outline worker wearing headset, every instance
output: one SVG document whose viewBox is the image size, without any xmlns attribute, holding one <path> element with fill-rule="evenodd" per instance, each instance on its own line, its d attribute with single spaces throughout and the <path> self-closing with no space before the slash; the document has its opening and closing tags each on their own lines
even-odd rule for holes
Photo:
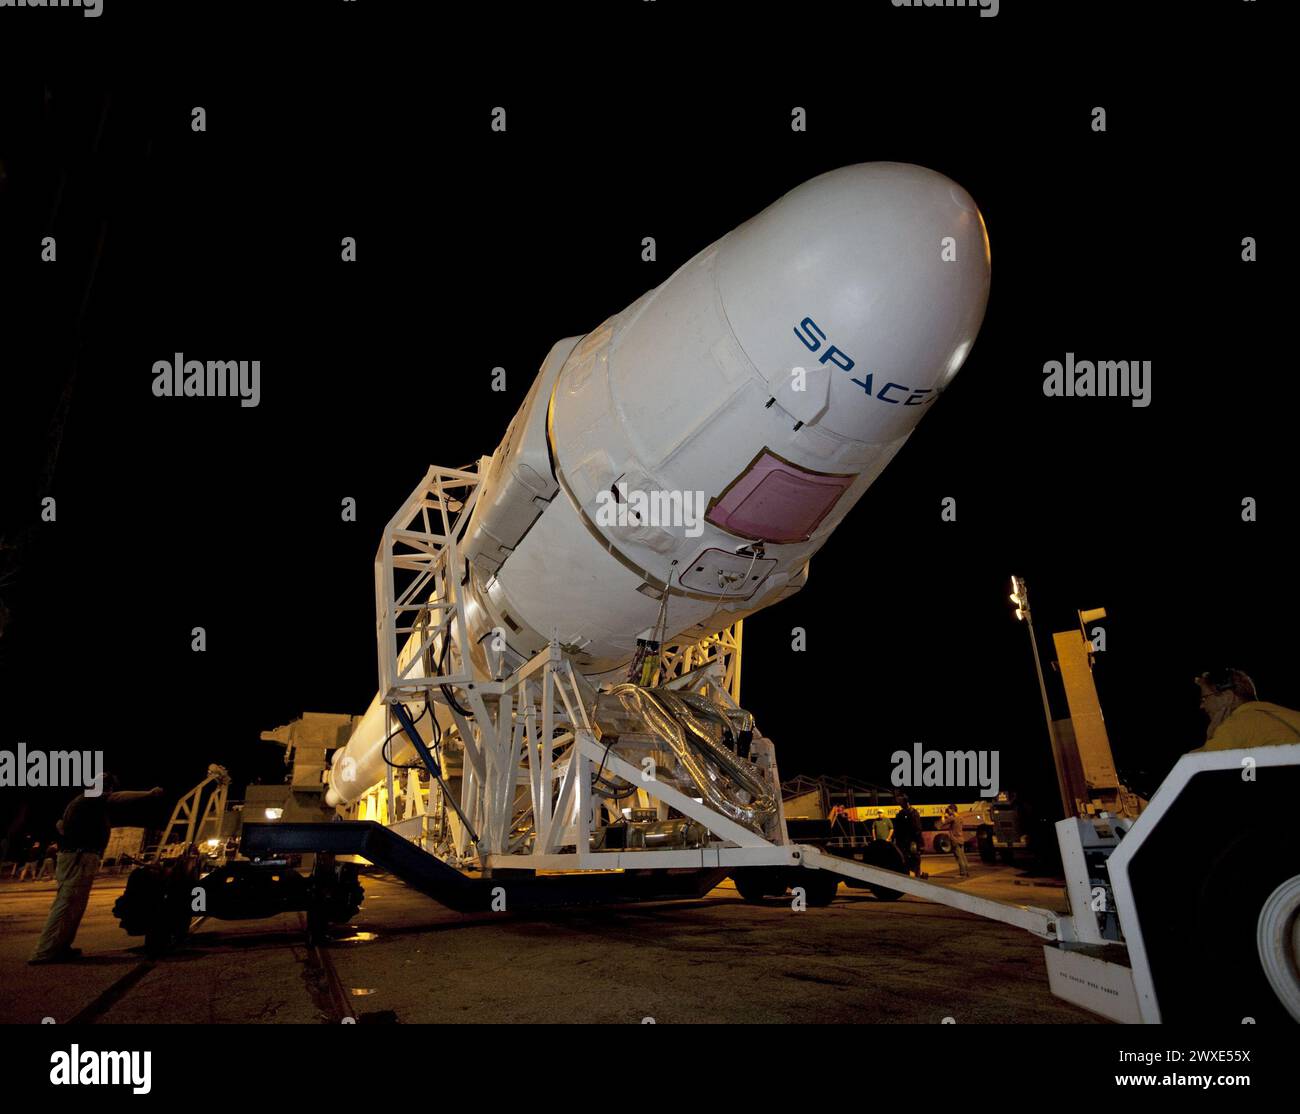
<svg viewBox="0 0 1300 1114">
<path fill-rule="evenodd" d="M 1275 704 L 1259 700 L 1253 680 L 1241 670 L 1225 668 L 1204 673 L 1195 679 L 1201 693 L 1201 709 L 1208 719 L 1206 743 L 1195 751 L 1212 751 L 1300 743 L 1300 712 Z"/>
</svg>

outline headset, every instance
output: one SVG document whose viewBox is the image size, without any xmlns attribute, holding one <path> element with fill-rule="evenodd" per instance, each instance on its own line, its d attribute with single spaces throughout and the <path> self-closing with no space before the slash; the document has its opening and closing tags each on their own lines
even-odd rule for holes
<svg viewBox="0 0 1300 1114">
<path fill-rule="evenodd" d="M 1232 690 L 1245 690 L 1251 698 L 1257 699 L 1254 683 L 1246 674 L 1239 670 L 1229 667 L 1222 667 L 1202 673 L 1195 681 L 1203 683 L 1217 692 Z"/>
</svg>

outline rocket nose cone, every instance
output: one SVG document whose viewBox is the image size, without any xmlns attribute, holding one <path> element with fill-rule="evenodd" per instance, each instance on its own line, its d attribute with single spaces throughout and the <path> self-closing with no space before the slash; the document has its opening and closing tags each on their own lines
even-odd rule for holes
<svg viewBox="0 0 1300 1114">
<path fill-rule="evenodd" d="M 858 441 L 881 444 L 905 436 L 965 360 L 982 321 L 989 289 L 990 255 L 983 219 L 968 193 L 938 172 L 907 164 L 869 163 L 838 169 L 799 186 L 724 239 L 719 246 L 716 269 L 720 298 L 738 341 L 763 376 L 774 382 L 800 368 L 826 367 L 831 372 L 829 405 L 817 420 L 821 427 Z"/>
</svg>

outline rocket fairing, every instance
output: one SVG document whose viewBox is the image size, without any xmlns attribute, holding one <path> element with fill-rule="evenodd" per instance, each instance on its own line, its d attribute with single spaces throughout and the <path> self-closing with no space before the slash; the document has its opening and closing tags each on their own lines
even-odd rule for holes
<svg viewBox="0 0 1300 1114">
<path fill-rule="evenodd" d="M 666 639 L 698 639 L 793 594 L 805 583 L 810 559 L 895 454 L 967 358 L 983 318 L 990 282 L 989 246 L 982 215 L 965 190 L 937 172 L 908 164 L 868 163 L 837 169 L 804 183 L 682 265 L 668 280 L 586 335 L 556 342 L 488 467 L 465 536 L 470 646 L 457 648 L 495 677 L 515 668 L 557 636 L 578 670 L 599 683 L 625 665 L 665 611 Z M 330 804 L 352 801 L 384 775 L 385 711 L 377 698 L 342 752 L 356 763 L 347 781 L 331 776 Z"/>
</svg>

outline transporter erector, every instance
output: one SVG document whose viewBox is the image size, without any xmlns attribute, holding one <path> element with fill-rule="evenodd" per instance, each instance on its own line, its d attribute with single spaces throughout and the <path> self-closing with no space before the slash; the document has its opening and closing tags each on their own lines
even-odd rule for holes
<svg viewBox="0 0 1300 1114">
<path fill-rule="evenodd" d="M 333 822 L 244 824 L 241 860 L 198 878 L 193 863 L 134 872 L 118 908 L 125 927 L 157 942 L 186 931 L 194 886 L 205 888 L 208 915 L 241 918 L 301 907 L 313 934 L 356 913 L 362 894 L 350 856 L 360 856 L 456 910 L 512 913 L 556 905 L 702 895 L 728 876 L 747 902 L 791 894 L 794 908 L 828 905 L 842 880 L 887 901 L 908 894 L 1007 923 L 1039 936 L 1054 993 L 1114 1020 L 1300 1021 L 1300 890 L 1289 818 L 1300 789 L 1300 744 L 1186 754 L 1137 818 L 1090 811 L 1057 824 L 1070 912 L 1008 904 L 908 875 L 893 844 L 812 840 L 784 817 L 775 747 L 739 702 L 740 620 L 799 591 L 814 557 L 968 358 L 986 311 L 991 251 L 982 215 L 965 190 L 932 169 L 868 162 L 809 180 L 685 263 L 667 281 L 585 335 L 556 342 L 494 454 L 465 469 L 432 467 L 386 527 L 374 565 L 379 692 L 324 772 Z M 851 700 L 844 677 L 829 676 L 818 694 L 829 723 Z M 282 867 L 296 853 L 315 856 L 310 877 Z M 1204 825 L 1209 812 L 1241 818 L 1233 825 Z M 348 820 L 374 799 L 384 806 Z"/>
</svg>

